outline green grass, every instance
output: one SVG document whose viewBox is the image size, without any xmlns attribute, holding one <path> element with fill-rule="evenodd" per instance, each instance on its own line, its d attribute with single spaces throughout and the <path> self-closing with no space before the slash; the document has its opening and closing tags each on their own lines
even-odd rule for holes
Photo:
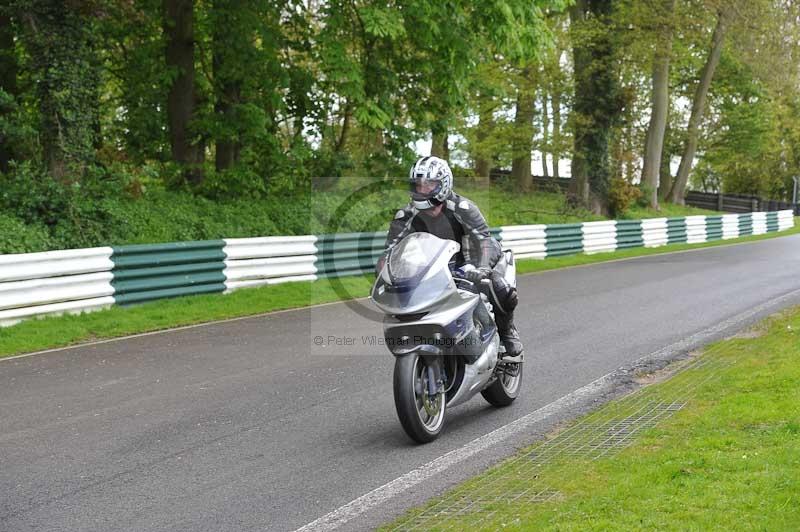
<svg viewBox="0 0 800 532">
<path fill-rule="evenodd" d="M 472 188 L 459 189 L 459 192 L 468 197 L 480 207 L 490 226 L 495 227 L 506 225 L 572 223 L 605 219 L 586 210 L 567 208 L 564 194 L 538 191 L 527 195 L 510 192 L 498 187 L 493 187 L 488 189 Z M 625 219 L 636 219 L 660 217 L 674 217 L 694 215 L 718 215 L 719 213 L 686 206 L 667 204 L 659 211 L 642 207 L 634 206 L 625 213 Z"/>
<path fill-rule="evenodd" d="M 373 276 L 342 278 L 339 290 L 326 280 L 282 284 L 242 290 L 224 296 L 217 294 L 187 297 L 158 301 L 130 307 L 113 307 L 108 310 L 79 315 L 68 315 L 28 320 L 12 327 L 0 328 L 0 357 L 72 345 L 99 339 L 105 339 L 212 321 L 239 317 L 341 300 L 343 292 L 346 298 L 362 297 L 368 295 Z M 683 250 L 768 239 L 800 233 L 800 218 L 794 228 L 783 232 L 742 238 L 734 241 L 717 241 L 708 243 L 671 245 L 658 248 L 637 248 L 610 253 L 556 257 L 543 260 L 519 260 L 516 271 L 522 274 L 641 256 L 659 254 Z"/>
<path fill-rule="evenodd" d="M 716 529 L 794 531 L 800 526 L 800 334 L 800 307 L 767 320 L 755 329 L 757 335 L 743 335 L 708 347 L 699 365 L 633 395 L 611 403 L 541 443 L 526 450 L 401 518 L 398 523 L 421 525 L 420 529 L 485 530 L 712 530 Z M 642 396 L 650 400 L 687 399 L 685 407 L 653 428 L 643 431 L 633 445 L 612 456 L 593 460 L 554 453 L 552 459 L 532 468 L 530 458 L 576 426 L 592 430 L 597 419 L 620 420 L 634 404 L 643 405 Z M 491 502 L 443 517 L 435 517 L 425 511 L 485 494 L 513 494 L 532 486 L 544 486 L 558 495 L 548 502 Z M 496 512 L 476 525 L 488 511 Z"/>
<path fill-rule="evenodd" d="M 692 207 L 666 203 L 661 205 L 659 211 L 644 207 L 636 206 L 631 207 L 625 214 L 625 218 L 634 220 L 638 219 L 658 217 L 680 217 L 694 215 L 710 215 L 712 216 L 724 214 L 723 213 Z"/>
</svg>

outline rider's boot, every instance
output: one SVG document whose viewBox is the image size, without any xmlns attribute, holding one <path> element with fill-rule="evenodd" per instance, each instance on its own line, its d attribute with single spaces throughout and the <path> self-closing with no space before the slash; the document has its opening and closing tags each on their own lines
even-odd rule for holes
<svg viewBox="0 0 800 532">
<path fill-rule="evenodd" d="M 517 357 L 523 353 L 523 346 L 518 332 L 513 321 L 513 312 L 504 314 L 499 311 L 496 315 L 496 322 L 500 339 L 506 350 L 503 358 L 513 357 Z"/>
</svg>

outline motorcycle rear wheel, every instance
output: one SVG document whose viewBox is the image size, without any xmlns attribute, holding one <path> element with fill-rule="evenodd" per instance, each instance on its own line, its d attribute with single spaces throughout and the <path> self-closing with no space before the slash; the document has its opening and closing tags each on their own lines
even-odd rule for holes
<svg viewBox="0 0 800 532">
<path fill-rule="evenodd" d="M 436 439 L 443 430 L 446 407 L 445 395 L 443 391 L 432 400 L 428 394 L 428 375 L 426 359 L 414 353 L 408 355 L 397 357 L 395 364 L 393 383 L 395 405 L 398 417 L 406 433 L 414 440 L 419 443 L 427 443 Z"/>
</svg>

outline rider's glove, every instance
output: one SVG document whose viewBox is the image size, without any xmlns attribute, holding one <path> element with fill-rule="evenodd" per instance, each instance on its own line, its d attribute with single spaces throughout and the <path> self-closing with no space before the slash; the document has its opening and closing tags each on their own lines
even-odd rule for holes
<svg viewBox="0 0 800 532">
<path fill-rule="evenodd" d="M 481 283 L 482 280 L 488 278 L 491 274 L 491 268 L 475 268 L 477 269 L 472 269 L 466 272 L 466 278 L 473 283 L 477 285 Z"/>
</svg>

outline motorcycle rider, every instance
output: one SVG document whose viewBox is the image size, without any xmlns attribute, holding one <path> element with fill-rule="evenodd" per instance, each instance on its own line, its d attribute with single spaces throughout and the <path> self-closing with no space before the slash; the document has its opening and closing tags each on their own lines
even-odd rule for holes
<svg viewBox="0 0 800 532">
<path fill-rule="evenodd" d="M 440 238 L 453 240 L 461 244 L 462 250 L 455 257 L 457 266 L 464 266 L 467 278 L 478 285 L 483 278 L 491 279 L 492 289 L 487 294 L 495 310 L 495 318 L 500 338 L 506 349 L 506 356 L 513 357 L 522 353 L 523 349 L 519 334 L 513 322 L 514 310 L 518 302 L 516 288 L 509 285 L 502 274 L 494 268 L 504 259 L 499 242 L 491 236 L 485 219 L 476 205 L 472 201 L 453 192 L 453 175 L 447 162 L 437 157 L 429 156 L 418 159 L 411 169 L 409 175 L 411 201 L 407 206 L 397 212 L 388 232 L 385 257 L 392 248 L 411 232 L 428 232 Z"/>
</svg>

